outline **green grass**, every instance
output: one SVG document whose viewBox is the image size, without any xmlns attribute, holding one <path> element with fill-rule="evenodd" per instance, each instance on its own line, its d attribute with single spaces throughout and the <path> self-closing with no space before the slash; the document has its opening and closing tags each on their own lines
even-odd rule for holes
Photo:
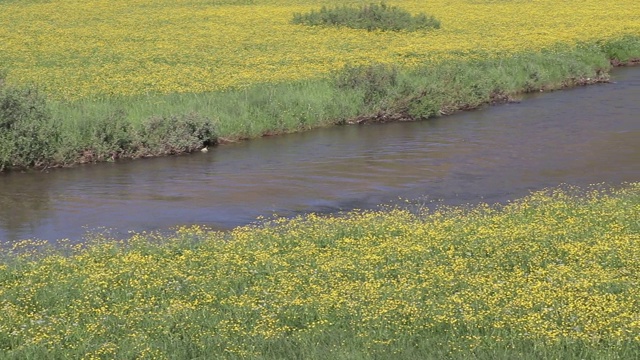
<svg viewBox="0 0 640 360">
<path fill-rule="evenodd" d="M 440 22 L 432 16 L 428 16 L 423 13 L 413 16 L 405 10 L 395 6 L 388 6 L 383 2 L 379 4 L 373 3 L 356 7 L 344 6 L 332 8 L 323 7 L 318 11 L 315 10 L 305 14 L 299 13 L 294 14 L 292 21 L 293 24 L 300 24 L 310 26 L 329 26 L 340 27 L 342 26 L 357 29 L 392 31 L 414 31 L 440 28 Z"/>
<path fill-rule="evenodd" d="M 108 161 L 119 158 L 153 156 L 194 151 L 218 141 L 234 141 L 267 135 L 301 131 L 329 125 L 372 121 L 419 120 L 502 101 L 522 92 L 548 90 L 608 80 L 611 58 L 623 62 L 640 56 L 640 37 L 624 37 L 614 41 L 583 44 L 574 47 L 560 46 L 541 52 L 436 64 L 428 64 L 410 69 L 378 64 L 362 67 L 347 66 L 328 78 L 314 79 L 293 83 L 265 84 L 223 92 L 190 94 L 152 95 L 123 98 L 87 99 L 74 102 L 51 101 L 32 89 L 14 89 L 0 83 L 0 125 L 7 130 L 0 135 L 0 170 L 68 165 L 80 162 Z M 148 130 L 160 121 L 166 123 L 158 133 Z M 177 118 L 188 125 L 172 127 Z"/>
<path fill-rule="evenodd" d="M 640 357 L 640 291 L 638 286 L 640 249 L 640 183 L 609 189 L 553 189 L 533 194 L 504 206 L 483 205 L 411 212 L 396 208 L 326 217 L 311 215 L 290 219 L 278 219 L 221 233 L 196 227 L 179 229 L 174 235 L 138 234 L 125 241 L 109 240 L 97 234 L 83 246 L 63 242 L 56 247 L 26 241 L 8 245 L 0 251 L 0 359 L 137 359 L 240 359 L 634 359 Z"/>
</svg>

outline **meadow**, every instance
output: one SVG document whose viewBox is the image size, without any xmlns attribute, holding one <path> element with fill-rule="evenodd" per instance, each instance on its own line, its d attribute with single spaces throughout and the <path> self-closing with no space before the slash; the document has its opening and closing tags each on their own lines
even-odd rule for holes
<svg viewBox="0 0 640 360">
<path fill-rule="evenodd" d="M 0 128 L 9 129 L 0 135 L 0 169 L 59 166 L 77 163 L 190 152 L 215 143 L 371 119 L 423 119 L 510 98 L 520 92 L 546 90 L 606 80 L 612 58 L 623 62 L 640 56 L 640 6 L 637 1 L 522 1 L 514 0 L 394 1 L 389 3 L 413 14 L 424 13 L 439 20 L 441 27 L 422 31 L 377 31 L 292 24 L 293 14 L 318 10 L 322 6 L 368 4 L 361 1 L 243 0 L 136 0 L 132 1 L 0 0 L 0 94 Z M 175 139 L 185 137 L 191 140 L 182 142 Z"/>
<path fill-rule="evenodd" d="M 29 239 L 0 247 L 0 359 L 179 359 L 216 358 L 395 359 L 399 358 L 450 359 L 631 359 L 640 357 L 640 222 L 640 183 L 615 188 L 550 189 L 504 205 L 480 205 L 432 210 L 393 208 L 328 216 L 308 215 L 290 219 L 268 219 L 223 233 L 200 227 L 182 227 L 172 234 L 140 233 L 122 241 L 97 234 L 79 244 L 63 240 L 54 245 Z M 640 1 L 404 0 L 389 2 L 414 14 L 425 13 L 439 20 L 440 28 L 421 31 L 385 31 L 298 25 L 291 23 L 293 15 L 327 6 L 369 3 L 358 1 L 250 0 L 118 0 L 108 1 L 46 0 L 0 0 L 0 171 L 183 153 L 220 143 L 329 125 L 401 120 L 419 120 L 509 100 L 517 94 L 607 81 L 611 64 L 640 58 Z"/>
<path fill-rule="evenodd" d="M 100 1 L 52 0 L 48 1 L 3 1 L 0 14 L 2 44 L 0 60 L 8 74 L 7 82 L 14 84 L 35 84 L 51 98 L 69 100 L 154 94 L 199 93 L 249 86 L 260 83 L 288 82 L 320 77 L 347 65 L 382 63 L 416 66 L 425 63 L 511 54 L 548 48 L 558 43 L 572 45 L 578 42 L 612 39 L 625 34 L 640 34 L 640 5 L 634 1 L 604 2 L 598 1 L 485 1 L 471 0 L 441 1 L 396 1 L 392 3 L 413 13 L 424 12 L 442 20 L 440 31 L 414 32 L 370 32 L 345 28 L 306 27 L 290 23 L 294 13 L 307 11 L 336 2 L 278 0 L 228 1 L 168 0 Z"/>
<path fill-rule="evenodd" d="M 634 359 L 640 357 L 640 222 L 640 183 L 632 183 L 613 189 L 598 185 L 586 190 L 566 187 L 541 191 L 503 205 L 427 208 L 386 208 L 330 216 L 308 215 L 291 219 L 273 218 L 223 233 L 196 227 L 180 228 L 173 234 L 139 233 L 126 240 L 114 240 L 98 234 L 82 245 L 63 241 L 54 246 L 30 240 L 4 246 L 0 253 L 0 357 L 4 359 L 203 359 L 207 358 L 312 359 Z"/>
</svg>

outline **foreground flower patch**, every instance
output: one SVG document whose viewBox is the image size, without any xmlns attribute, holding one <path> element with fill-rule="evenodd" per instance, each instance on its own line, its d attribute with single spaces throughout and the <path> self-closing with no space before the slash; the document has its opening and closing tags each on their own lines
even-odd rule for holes
<svg viewBox="0 0 640 360">
<path fill-rule="evenodd" d="M 640 294 L 638 285 L 640 250 L 640 185 L 636 183 L 617 190 L 553 190 L 537 193 L 502 207 L 485 205 L 413 213 L 399 209 L 354 213 L 338 217 L 307 216 L 289 220 L 281 219 L 220 234 L 197 227 L 180 229 L 174 235 L 138 234 L 124 242 L 97 237 L 85 246 L 66 245 L 53 250 L 33 250 L 34 242 L 24 242 L 3 250 L 3 262 L 0 266 L 0 356 L 7 359 L 49 355 L 58 358 L 190 358 L 198 356 L 284 358 L 371 357 L 532 358 L 633 358 L 640 354 Z"/>
</svg>

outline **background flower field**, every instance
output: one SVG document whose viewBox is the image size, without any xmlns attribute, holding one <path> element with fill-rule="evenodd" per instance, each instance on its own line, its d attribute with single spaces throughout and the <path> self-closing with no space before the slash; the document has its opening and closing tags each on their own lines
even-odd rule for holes
<svg viewBox="0 0 640 360">
<path fill-rule="evenodd" d="M 348 64 L 391 63 L 406 66 L 416 66 L 424 63 L 492 56 L 504 57 L 518 52 L 537 51 L 560 43 L 570 45 L 583 41 L 604 40 L 627 34 L 640 34 L 640 3 L 632 0 L 617 1 L 487 0 L 470 0 L 396 1 L 388 2 L 414 13 L 424 12 L 442 21 L 441 30 L 413 32 L 371 32 L 342 28 L 307 27 L 290 23 L 293 13 L 310 11 L 324 5 L 367 4 L 363 1 L 223 0 L 152 0 L 76 1 L 72 0 L 28 1 L 4 1 L 0 2 L 0 67 L 8 72 L 7 81 L 12 84 L 34 84 L 53 98 L 66 100 L 161 93 L 197 93 L 222 90 L 262 83 L 284 82 L 323 76 Z"/>
</svg>

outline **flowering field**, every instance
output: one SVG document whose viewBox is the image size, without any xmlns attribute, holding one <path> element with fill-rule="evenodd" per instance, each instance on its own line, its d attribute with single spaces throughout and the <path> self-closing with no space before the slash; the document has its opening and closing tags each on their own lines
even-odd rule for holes
<svg viewBox="0 0 640 360">
<path fill-rule="evenodd" d="M 416 214 L 397 209 L 352 213 L 342 217 L 310 216 L 239 228 L 225 234 L 188 227 L 169 237 L 141 233 L 128 240 L 128 245 L 99 237 L 85 247 L 70 245 L 53 252 L 31 252 L 32 243 L 23 242 L 1 251 L 0 276 L 0 357 L 4 359 L 45 358 L 151 358 L 164 359 L 217 358 L 356 359 L 360 358 L 613 359 L 637 359 L 640 355 L 640 222 L 640 183 L 636 183 L 617 190 L 551 190 L 534 194 L 503 207 L 482 205 L 468 209 L 454 208 Z"/>
<path fill-rule="evenodd" d="M 594 0 L 570 1 L 540 0 L 531 1 L 513 0 L 397 0 L 388 2 L 414 13 L 424 12 L 442 21 L 442 29 L 416 32 L 369 32 L 362 30 L 309 27 L 289 24 L 294 12 L 306 12 L 324 5 L 369 3 L 361 1 L 259 0 L 123 0 L 100 1 L 56 0 L 42 1 L 0 1 L 0 69 L 8 72 L 8 82 L 12 84 L 34 84 L 54 98 L 69 100 L 91 97 L 125 96 L 152 93 L 201 93 L 260 83 L 283 82 L 322 76 L 347 64 L 362 64 L 376 62 L 415 65 L 430 61 L 440 62 L 452 59 L 482 57 L 545 48 L 557 43 L 571 44 L 581 41 L 612 38 L 625 34 L 640 34 L 640 2 L 633 0 L 609 1 Z"/>
</svg>

